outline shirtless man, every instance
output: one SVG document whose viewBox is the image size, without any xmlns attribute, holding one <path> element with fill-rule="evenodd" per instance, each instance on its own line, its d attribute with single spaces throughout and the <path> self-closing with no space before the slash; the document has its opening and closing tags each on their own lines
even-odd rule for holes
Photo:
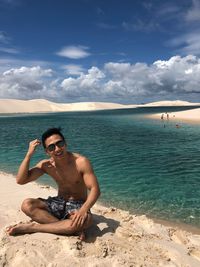
<svg viewBox="0 0 200 267">
<path fill-rule="evenodd" d="M 7 231 L 9 235 L 13 235 L 40 232 L 71 235 L 79 232 L 80 239 L 84 240 L 84 229 L 88 228 L 92 222 L 92 216 L 90 209 L 99 197 L 100 193 L 98 182 L 91 165 L 88 159 L 78 154 L 69 152 L 67 150 L 67 143 L 59 128 L 50 128 L 42 136 L 42 143 L 47 154 L 51 158 L 40 161 L 35 167 L 29 169 L 30 160 L 34 153 L 37 146 L 41 145 L 41 142 L 37 139 L 30 142 L 28 151 L 19 168 L 16 180 L 18 184 L 22 185 L 36 180 L 45 173 L 52 177 L 58 185 L 58 196 L 46 199 L 38 198 L 39 199 L 29 198 L 24 200 L 21 208 L 24 213 L 31 218 L 34 222 L 19 224 L 8 228 Z"/>
</svg>

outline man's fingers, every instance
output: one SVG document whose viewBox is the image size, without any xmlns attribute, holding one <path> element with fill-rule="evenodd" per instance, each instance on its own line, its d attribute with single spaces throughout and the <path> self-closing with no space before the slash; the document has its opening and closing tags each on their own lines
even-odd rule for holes
<svg viewBox="0 0 200 267">
<path fill-rule="evenodd" d="M 41 144 L 41 141 L 38 139 L 36 139 L 32 141 L 31 140 L 30 145 L 37 145 Z"/>
<path fill-rule="evenodd" d="M 76 217 L 76 216 L 72 218 L 72 226 L 76 226 L 79 227 L 83 225 L 85 220 L 84 217 Z"/>
<path fill-rule="evenodd" d="M 39 146 L 41 143 L 39 139 L 36 139 L 32 141 L 29 143 L 29 150 L 35 150 L 37 146 Z"/>
<path fill-rule="evenodd" d="M 81 218 L 77 217 L 75 219 L 74 217 L 73 225 L 79 226 L 79 223 L 80 219 Z"/>
<path fill-rule="evenodd" d="M 36 139 L 37 140 L 34 140 L 32 144 L 36 146 L 41 144 L 40 140 Z"/>
</svg>

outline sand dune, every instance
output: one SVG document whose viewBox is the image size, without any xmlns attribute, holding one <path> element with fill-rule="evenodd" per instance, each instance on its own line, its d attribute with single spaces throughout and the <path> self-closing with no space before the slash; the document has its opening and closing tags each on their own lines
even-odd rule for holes
<svg viewBox="0 0 200 267">
<path fill-rule="evenodd" d="M 1 227 L 0 236 L 0 266 L 9 267 L 36 267 L 40 266 L 47 267 L 66 267 L 70 266 L 77 267 L 92 267 L 96 266 L 101 267 L 141 266 L 150 267 L 155 267 L 159 266 L 168 267 L 200 267 L 200 235 L 190 233 L 174 227 L 167 227 L 161 224 L 157 224 L 145 216 L 137 216 L 115 208 L 107 208 L 100 205 L 95 205 L 92 211 L 94 215 L 94 225 L 87 232 L 87 237 L 86 242 L 80 242 L 76 236 L 63 236 L 41 233 L 29 234 L 18 236 L 10 236 L 5 233 L 6 226 L 14 224 L 20 221 L 26 221 L 28 218 L 20 210 L 20 205 L 23 199 L 29 197 L 43 197 L 56 194 L 54 189 L 43 186 L 33 183 L 21 186 L 16 184 L 13 176 L 8 174 L 0 173 L 0 198 L 1 202 L 0 211 L 0 223 Z"/>
<path fill-rule="evenodd" d="M 198 103 L 192 103 L 178 100 L 174 101 L 165 101 L 155 102 L 147 104 L 141 105 L 126 105 L 114 103 L 100 102 L 90 102 L 68 103 L 56 103 L 43 99 L 24 100 L 8 99 L 0 99 L 0 114 L 11 113 L 32 113 L 49 112 L 53 112 L 76 111 L 83 111 L 96 110 L 115 109 L 134 108 L 138 107 L 167 106 L 186 106 L 195 105 Z"/>
<path fill-rule="evenodd" d="M 66 104 L 62 103 L 56 103 L 43 99 L 24 100 L 8 99 L 0 99 L 0 114 L 21 113 L 29 113 L 56 112 L 79 111 L 87 111 L 98 110 L 117 109 L 121 109 L 142 107 L 177 106 L 190 106 L 190 107 L 194 106 L 194 109 L 178 112 L 174 112 L 170 114 L 170 119 L 175 119 L 196 121 L 200 121 L 200 110 L 195 107 L 199 103 L 189 103 L 191 102 L 177 100 L 173 101 L 165 101 L 153 102 L 148 104 L 140 105 L 126 105 L 114 103 L 100 102 L 90 102 L 70 103 Z M 160 118 L 162 114 L 155 114 L 150 117 L 156 118 Z"/>
<path fill-rule="evenodd" d="M 25 100 L 5 99 L 0 99 L 0 113 L 25 113 L 46 112 L 53 112 L 74 111 L 81 111 L 94 110 L 109 109 L 113 109 L 122 108 L 125 106 L 124 105 L 112 103 L 94 102 L 88 102 L 72 103 L 68 104 L 56 103 L 48 101 L 44 99 Z"/>
<path fill-rule="evenodd" d="M 200 105 L 200 103 L 192 103 L 187 101 L 175 100 L 173 101 L 161 101 L 149 103 L 148 104 L 144 104 L 144 106 L 161 106 L 159 107 L 166 106 L 187 106 Z"/>
</svg>

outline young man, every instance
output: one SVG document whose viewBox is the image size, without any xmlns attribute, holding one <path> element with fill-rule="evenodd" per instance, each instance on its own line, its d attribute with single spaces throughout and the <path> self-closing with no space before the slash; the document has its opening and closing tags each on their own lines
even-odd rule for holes
<svg viewBox="0 0 200 267">
<path fill-rule="evenodd" d="M 35 167 L 29 169 L 30 160 L 34 153 L 37 146 L 41 145 L 41 142 L 37 139 L 30 142 L 28 151 L 19 168 L 16 180 L 18 184 L 22 185 L 37 180 L 42 174 L 46 173 L 54 179 L 58 186 L 58 196 L 45 199 L 40 198 L 36 199 L 30 198 L 24 200 L 22 204 L 22 211 L 34 221 L 32 222 L 9 227 L 7 231 L 11 235 L 40 232 L 43 232 L 57 234 L 65 234 L 70 235 L 75 233 L 79 233 L 80 239 L 84 240 L 84 229 L 88 228 L 92 222 L 92 216 L 90 209 L 99 197 L 100 193 L 98 182 L 91 165 L 88 159 L 78 154 L 67 151 L 67 145 L 64 137 L 59 128 L 50 128 L 42 136 L 42 143 L 47 154 L 51 158 L 40 161 Z"/>
</svg>

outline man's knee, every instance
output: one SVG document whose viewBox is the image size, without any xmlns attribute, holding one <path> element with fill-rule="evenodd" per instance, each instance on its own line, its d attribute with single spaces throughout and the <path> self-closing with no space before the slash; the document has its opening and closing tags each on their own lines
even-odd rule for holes
<svg viewBox="0 0 200 267">
<path fill-rule="evenodd" d="M 93 217 L 91 213 L 88 213 L 87 217 L 83 225 L 78 227 L 76 225 L 72 226 L 69 227 L 69 230 L 73 233 L 80 232 L 78 231 L 84 230 L 88 228 L 92 225 L 93 221 Z"/>
<path fill-rule="evenodd" d="M 24 213 L 30 216 L 31 215 L 35 208 L 39 207 L 39 203 L 38 202 L 39 200 L 31 198 L 27 198 L 29 199 L 26 199 L 22 202 L 21 209 Z"/>
</svg>

